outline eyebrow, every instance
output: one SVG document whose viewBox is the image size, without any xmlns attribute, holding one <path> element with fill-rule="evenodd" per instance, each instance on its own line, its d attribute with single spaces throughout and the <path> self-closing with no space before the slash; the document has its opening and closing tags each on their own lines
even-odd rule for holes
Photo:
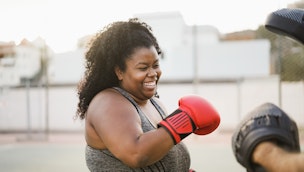
<svg viewBox="0 0 304 172">
<path fill-rule="evenodd" d="M 137 64 L 135 65 L 142 65 L 140 64 L 144 65 L 147 65 L 147 63 L 145 62 L 140 62 Z M 153 63 L 153 64 L 159 62 L 159 59 L 156 59 Z"/>
</svg>

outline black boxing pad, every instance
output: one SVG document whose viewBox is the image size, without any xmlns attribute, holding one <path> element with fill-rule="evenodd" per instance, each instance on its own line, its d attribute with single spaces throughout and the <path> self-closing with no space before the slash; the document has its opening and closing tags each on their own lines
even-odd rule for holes
<svg viewBox="0 0 304 172">
<path fill-rule="evenodd" d="M 272 32 L 277 34 L 289 37 L 298 41 L 303 44 L 304 44 L 304 9 L 294 9 L 285 8 L 278 10 L 268 15 L 265 25 L 266 29 L 267 29 Z"/>
<path fill-rule="evenodd" d="M 286 150 L 293 152 L 300 152 L 299 135 L 297 125 L 294 120 L 287 115 L 284 111 L 275 105 L 271 103 L 265 103 L 257 107 L 247 114 L 245 118 L 241 121 L 234 133 L 232 139 L 232 146 L 233 152 L 238 162 L 247 169 L 248 172 L 264 172 L 265 170 L 260 166 L 253 164 L 251 160 L 254 149 L 259 143 L 270 140 L 276 142 L 276 144 Z"/>
</svg>

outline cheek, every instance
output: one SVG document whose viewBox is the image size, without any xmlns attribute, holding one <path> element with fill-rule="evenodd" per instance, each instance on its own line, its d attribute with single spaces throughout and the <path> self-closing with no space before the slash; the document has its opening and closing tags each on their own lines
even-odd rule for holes
<svg viewBox="0 0 304 172">
<path fill-rule="evenodd" d="M 162 73 L 161 69 L 160 68 L 157 72 L 157 76 L 159 79 Z"/>
<path fill-rule="evenodd" d="M 147 73 L 145 72 L 139 72 L 135 73 L 131 76 L 129 77 L 131 77 L 135 80 L 144 80 L 146 77 Z"/>
</svg>

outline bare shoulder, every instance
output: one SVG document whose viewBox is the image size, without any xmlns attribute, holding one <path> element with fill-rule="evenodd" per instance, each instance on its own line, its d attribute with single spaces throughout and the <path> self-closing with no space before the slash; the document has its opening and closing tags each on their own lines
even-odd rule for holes
<svg viewBox="0 0 304 172">
<path fill-rule="evenodd" d="M 113 110 L 117 110 L 127 108 L 131 105 L 129 101 L 118 92 L 115 90 L 111 88 L 104 90 L 97 94 L 92 100 L 89 106 L 88 111 L 89 114 L 95 114 L 101 112 L 109 112 Z"/>
<path fill-rule="evenodd" d="M 129 138 L 132 138 L 142 133 L 140 129 L 141 123 L 140 118 L 135 107 L 122 95 L 113 88 L 104 90 L 96 95 L 91 102 L 88 109 L 86 116 L 86 139 L 89 145 L 93 147 L 101 149 L 106 148 L 110 149 L 115 150 L 117 145 L 111 143 L 120 143 Z M 122 136 L 121 133 L 125 133 L 126 133 Z M 124 132 L 127 130 L 129 132 Z"/>
<path fill-rule="evenodd" d="M 133 113 L 134 114 L 136 115 L 137 111 L 136 110 L 130 102 L 122 95 L 114 89 L 110 88 L 105 90 L 104 90 L 99 93 L 94 97 L 89 106 L 87 114 L 87 118 L 94 123 L 96 120 L 100 122 L 102 121 L 109 120 L 109 118 L 113 118 L 117 120 L 120 119 L 124 118 L 125 114 L 129 114 L 128 117 L 131 117 Z"/>
<path fill-rule="evenodd" d="M 97 103 L 99 107 L 101 104 L 108 103 L 119 102 L 125 100 L 125 98 L 119 93 L 114 89 L 110 88 L 109 88 L 107 89 L 106 89 L 100 92 L 95 96 L 91 102 L 91 106 L 92 104 L 93 106 Z"/>
</svg>

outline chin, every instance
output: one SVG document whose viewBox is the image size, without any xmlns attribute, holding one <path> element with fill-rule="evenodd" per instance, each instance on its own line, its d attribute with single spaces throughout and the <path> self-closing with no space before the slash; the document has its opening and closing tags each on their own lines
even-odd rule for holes
<svg viewBox="0 0 304 172">
<path fill-rule="evenodd" d="M 156 91 L 156 89 L 152 90 L 154 91 L 150 91 L 144 95 L 148 98 L 151 98 L 155 95 Z"/>
</svg>

